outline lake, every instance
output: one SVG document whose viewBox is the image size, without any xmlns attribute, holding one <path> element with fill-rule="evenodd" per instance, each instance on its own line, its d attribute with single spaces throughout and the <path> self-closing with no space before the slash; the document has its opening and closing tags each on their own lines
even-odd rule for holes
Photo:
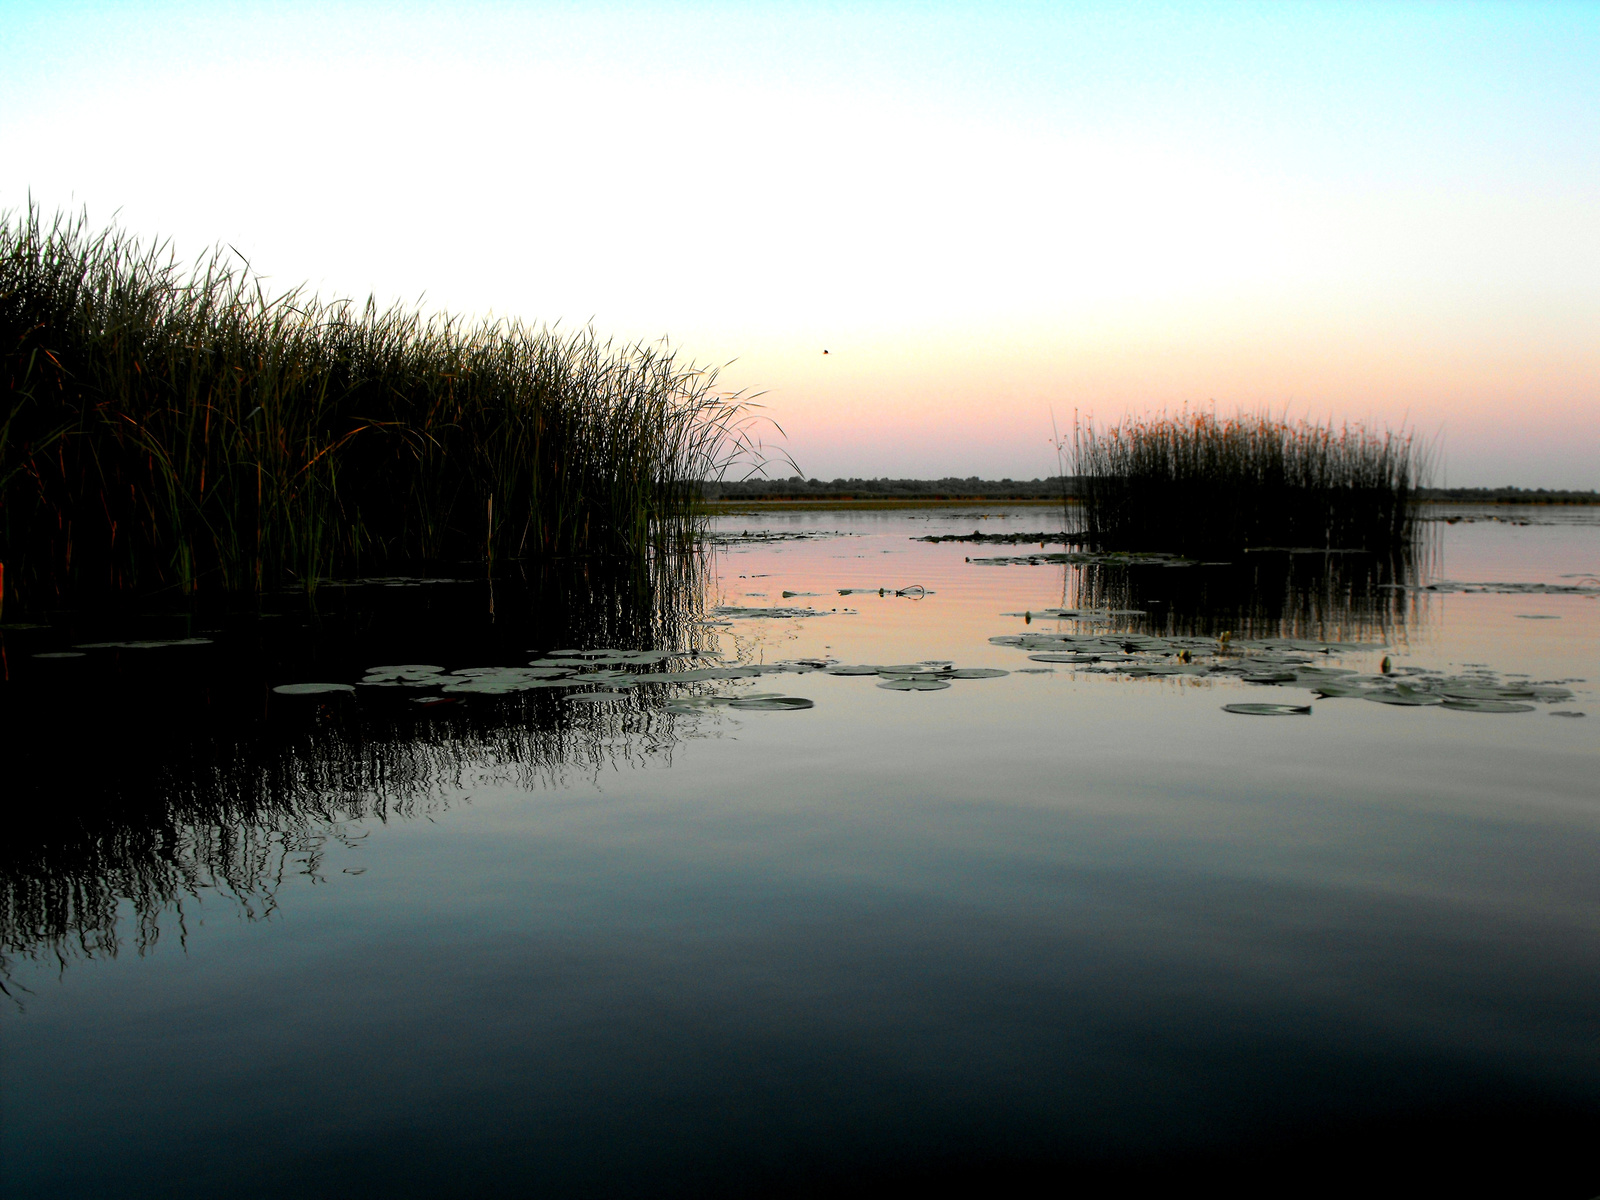
<svg viewBox="0 0 1600 1200">
<path fill-rule="evenodd" d="M 1 854 L 0 1181 L 7 1196 L 796 1195 L 1024 1187 L 1053 1193 L 1210 1184 L 1239 1192 L 1404 1191 L 1589 1197 L 1600 1191 L 1600 577 L 1600 510 L 1440 508 L 1411 561 L 1268 551 L 1216 566 L 1155 557 L 1093 562 L 1059 539 L 1059 509 L 981 505 L 719 516 L 703 556 L 626 574 L 581 568 L 458 580 L 377 579 L 230 609 L 5 630 L 1 699 L 10 825 Z M 1225 705 L 1283 705 L 1280 716 L 1227 711 Z"/>
</svg>

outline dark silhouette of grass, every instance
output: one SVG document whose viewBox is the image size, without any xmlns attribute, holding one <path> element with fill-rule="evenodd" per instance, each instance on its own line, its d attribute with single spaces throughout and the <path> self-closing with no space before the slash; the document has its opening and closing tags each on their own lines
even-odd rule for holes
<svg viewBox="0 0 1600 1200">
<path fill-rule="evenodd" d="M 509 321 L 469 324 L 450 316 L 319 299 L 300 290 L 269 296 L 260 277 L 221 249 L 185 271 L 164 242 L 147 246 L 116 228 L 95 232 L 83 217 L 46 220 L 33 208 L 0 219 L 0 557 L 14 601 L 32 607 L 109 594 L 313 587 L 322 576 L 407 563 L 566 555 L 635 554 L 690 524 L 701 484 L 757 448 L 750 404 L 716 388 L 717 372 L 682 362 L 666 345 L 617 345 L 587 329 L 569 333 Z"/>
<path fill-rule="evenodd" d="M 1259 415 L 1222 420 L 1211 414 L 1186 414 L 1129 420 L 1103 431 L 1086 421 L 1075 426 L 1071 448 L 1079 505 L 1074 509 L 1091 544 L 1101 548 L 1156 550 L 1205 554 L 1275 546 L 1391 551 L 1407 543 L 1414 531 L 1418 489 L 1427 475 L 1428 457 L 1410 432 L 1376 432 L 1348 424 L 1338 428 Z"/>
</svg>

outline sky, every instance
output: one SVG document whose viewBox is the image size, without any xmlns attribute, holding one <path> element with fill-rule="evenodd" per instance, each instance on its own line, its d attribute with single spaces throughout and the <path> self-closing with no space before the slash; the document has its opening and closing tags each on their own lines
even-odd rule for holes
<svg viewBox="0 0 1600 1200">
<path fill-rule="evenodd" d="M 0 3 L 0 209 L 69 209 L 172 244 L 186 260 L 226 243 L 275 286 L 600 331 L 626 341 L 666 339 L 765 407 L 770 438 L 809 476 L 1040 477 L 1058 471 L 1053 431 L 1191 406 L 1413 429 L 1437 457 L 1436 483 L 1600 488 L 1600 4 L 466 4 Z"/>
</svg>

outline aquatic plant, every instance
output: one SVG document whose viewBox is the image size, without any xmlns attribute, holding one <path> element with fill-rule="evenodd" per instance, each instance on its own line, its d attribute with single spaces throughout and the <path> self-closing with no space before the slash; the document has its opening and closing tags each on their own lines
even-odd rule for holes
<svg viewBox="0 0 1600 1200">
<path fill-rule="evenodd" d="M 159 590 L 313 588 L 321 577 L 390 565 L 599 554 L 638 555 L 689 528 L 702 484 L 758 450 L 749 402 L 717 389 L 717 372 L 683 362 L 668 345 L 613 344 L 589 329 L 566 332 L 505 321 L 470 324 L 449 315 L 320 299 L 299 289 L 269 296 L 261 277 L 231 251 L 219 251 L 184 270 L 166 242 L 147 245 L 119 229 L 91 230 L 85 217 L 50 219 L 33 206 L 0 218 L 0 553 L 14 602 L 36 607 L 75 597 Z"/>
<path fill-rule="evenodd" d="M 1414 532 L 1418 489 L 1426 480 L 1429 456 L 1410 430 L 1377 432 L 1360 425 L 1333 426 L 1245 414 L 1226 419 L 1187 411 L 1178 415 L 1130 419 L 1103 430 L 1084 420 L 1074 426 L 1071 449 L 1078 504 L 1070 507 L 1091 546 L 1203 554 L 1269 547 L 1392 550 L 1406 543 Z"/>
</svg>

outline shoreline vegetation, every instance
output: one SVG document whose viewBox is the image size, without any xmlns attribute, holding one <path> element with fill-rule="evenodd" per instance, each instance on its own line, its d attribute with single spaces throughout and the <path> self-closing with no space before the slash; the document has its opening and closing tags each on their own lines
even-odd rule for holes
<svg viewBox="0 0 1600 1200">
<path fill-rule="evenodd" d="M 115 227 L 93 230 L 84 216 L 47 218 L 33 206 L 0 216 L 0 576 L 14 612 L 137 595 L 313 589 L 322 578 L 447 564 L 580 556 L 638 560 L 695 532 L 701 484 L 742 461 L 763 462 L 751 403 L 717 388 L 717 371 L 682 361 L 668 345 L 617 344 L 588 329 L 564 332 L 514 321 L 481 321 L 318 297 L 298 288 L 274 296 L 241 256 L 219 248 L 185 269 L 165 242 L 147 244 Z"/>
</svg>

